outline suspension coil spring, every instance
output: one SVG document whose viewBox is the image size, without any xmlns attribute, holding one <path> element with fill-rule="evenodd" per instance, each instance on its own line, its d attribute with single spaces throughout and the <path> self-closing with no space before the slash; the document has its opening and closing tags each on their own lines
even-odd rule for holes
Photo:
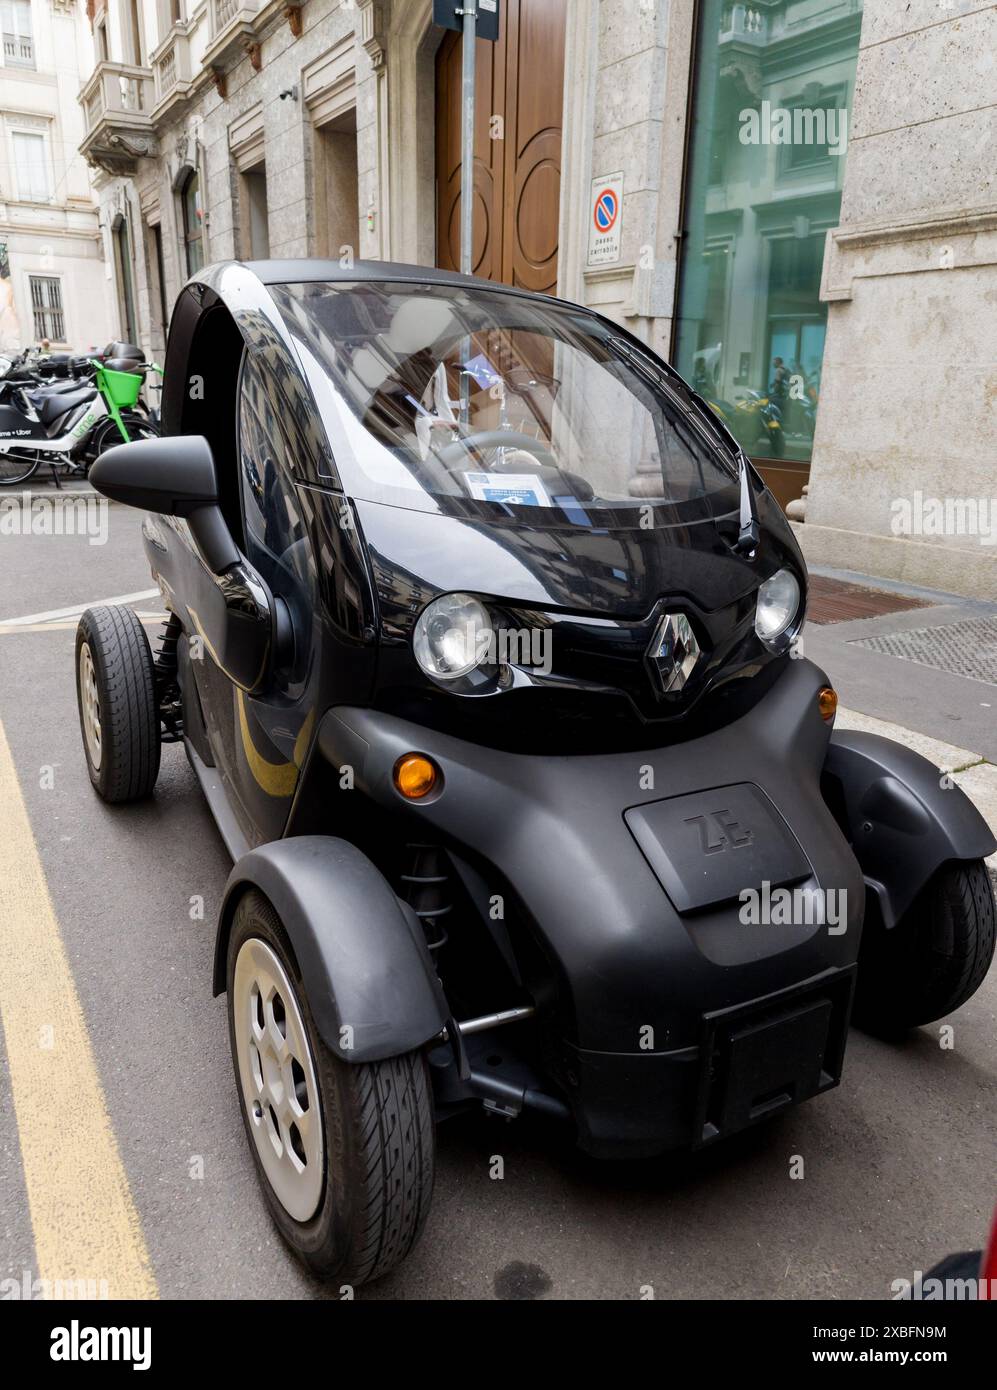
<svg viewBox="0 0 997 1390">
<path fill-rule="evenodd" d="M 164 741 L 178 741 L 182 735 L 182 720 L 180 694 L 178 683 L 178 642 L 182 632 L 182 626 L 176 613 L 170 613 L 164 622 L 154 660 L 156 699 L 164 729 Z"/>
<path fill-rule="evenodd" d="M 178 666 L 177 646 L 182 629 L 178 616 L 171 612 L 163 622 L 162 631 L 159 637 L 159 645 L 155 659 L 156 675 L 166 683 L 176 678 Z"/>
<path fill-rule="evenodd" d="M 426 935 L 428 948 L 432 951 L 440 949 L 448 941 L 448 935 L 439 920 L 451 912 L 453 905 L 450 895 L 450 877 L 446 870 L 444 852 L 437 846 L 419 843 L 409 843 L 406 848 L 409 871 L 400 875 L 408 901 L 418 917 Z"/>
</svg>

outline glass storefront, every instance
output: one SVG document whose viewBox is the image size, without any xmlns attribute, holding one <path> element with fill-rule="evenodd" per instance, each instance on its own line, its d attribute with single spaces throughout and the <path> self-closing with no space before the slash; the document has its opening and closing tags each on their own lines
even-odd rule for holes
<svg viewBox="0 0 997 1390">
<path fill-rule="evenodd" d="M 861 0 L 756 0 L 750 4 L 700 0 L 675 353 L 676 368 L 711 402 L 752 457 L 798 476 L 810 457 L 819 398 L 826 317 L 819 290 L 826 232 L 838 224 L 861 20 Z M 800 495 L 790 482 L 776 493 Z"/>
</svg>

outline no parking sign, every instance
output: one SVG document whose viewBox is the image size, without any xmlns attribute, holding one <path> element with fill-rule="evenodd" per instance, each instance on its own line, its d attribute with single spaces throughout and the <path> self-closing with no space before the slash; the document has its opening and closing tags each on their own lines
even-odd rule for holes
<svg viewBox="0 0 997 1390">
<path fill-rule="evenodd" d="M 589 211 L 588 266 L 617 263 L 621 255 L 623 172 L 593 179 Z"/>
</svg>

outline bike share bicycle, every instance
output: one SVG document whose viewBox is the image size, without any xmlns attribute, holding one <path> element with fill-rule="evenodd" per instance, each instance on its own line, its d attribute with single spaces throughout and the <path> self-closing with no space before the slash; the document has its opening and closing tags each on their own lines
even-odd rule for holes
<svg viewBox="0 0 997 1390">
<path fill-rule="evenodd" d="M 70 474 L 86 476 L 93 461 L 114 444 L 159 436 L 158 411 L 151 411 L 140 398 L 147 373 L 163 374 L 157 365 L 144 362 L 140 349 L 124 343 L 114 343 L 98 358 L 60 359 L 57 367 L 66 377 L 53 381 L 42 375 L 43 362 L 28 366 L 23 355 L 0 381 L 0 486 L 15 486 L 27 482 L 45 462 L 50 465 L 55 486 L 60 486 L 57 470 L 61 464 Z"/>
</svg>

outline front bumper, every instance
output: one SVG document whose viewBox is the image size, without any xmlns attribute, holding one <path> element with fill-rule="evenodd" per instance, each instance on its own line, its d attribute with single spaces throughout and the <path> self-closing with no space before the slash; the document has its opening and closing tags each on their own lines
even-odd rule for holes
<svg viewBox="0 0 997 1390">
<path fill-rule="evenodd" d="M 538 757 L 497 752 L 371 710 L 333 709 L 319 725 L 319 746 L 333 767 L 352 767 L 357 788 L 385 809 L 419 820 L 421 835 L 475 861 L 493 892 L 510 904 L 515 929 L 529 931 L 541 947 L 553 976 L 543 1008 L 543 1066 L 571 1104 L 583 1146 L 594 1152 L 649 1152 L 711 1141 L 773 1111 L 837 1083 L 864 908 L 864 883 L 856 859 L 821 795 L 820 783 L 830 732 L 817 710 L 817 693 L 827 677 L 807 661 L 793 661 L 760 704 L 741 719 L 701 739 L 637 753 Z M 834 890 L 848 906 L 834 932 L 817 922 L 742 924 L 737 890 L 759 887 L 773 860 L 764 847 L 775 824 L 781 825 L 778 864 L 790 863 L 793 878 L 810 892 Z M 424 802 L 403 807 L 391 781 L 394 762 L 409 750 L 430 754 L 444 773 L 442 790 Z M 728 815 L 747 786 L 769 809 L 755 843 Z M 672 853 L 679 889 L 632 829 L 635 816 L 656 827 Z M 787 1069 L 767 1042 L 777 1033 L 795 1060 Z M 805 1018 L 783 1017 L 793 998 L 806 1004 Z"/>
<path fill-rule="evenodd" d="M 856 968 L 829 971 L 812 981 L 701 1018 L 701 1044 L 664 1053 L 619 1054 L 567 1048 L 564 1087 L 576 1122 L 580 1148 L 599 1158 L 644 1158 L 674 1150 L 706 1147 L 837 1086 L 841 1077 Z"/>
</svg>

